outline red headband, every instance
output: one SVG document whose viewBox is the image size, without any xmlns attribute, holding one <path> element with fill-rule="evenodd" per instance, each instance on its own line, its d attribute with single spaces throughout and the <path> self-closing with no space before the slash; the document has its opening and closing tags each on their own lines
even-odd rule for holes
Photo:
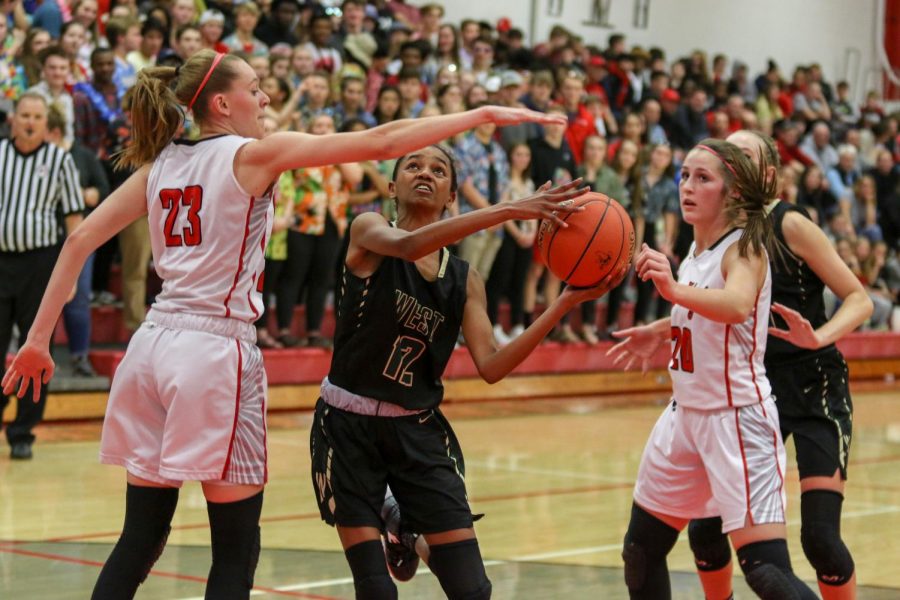
<svg viewBox="0 0 900 600">
<path fill-rule="evenodd" d="M 702 144 L 699 144 L 694 147 L 697 148 L 702 149 L 712 154 L 722 162 L 722 163 L 732 174 L 737 179 L 737 174 L 733 166 L 726 161 L 724 159 L 720 154 L 710 147 Z"/>
<path fill-rule="evenodd" d="M 188 110 L 192 110 L 194 104 L 207 83 L 216 67 L 226 55 L 222 53 L 217 53 L 209 69 L 194 95 L 189 104 L 188 105 Z"/>
</svg>

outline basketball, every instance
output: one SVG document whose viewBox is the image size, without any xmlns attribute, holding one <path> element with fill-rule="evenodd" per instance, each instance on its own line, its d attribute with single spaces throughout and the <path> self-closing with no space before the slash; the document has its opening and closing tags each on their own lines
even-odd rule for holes
<svg viewBox="0 0 900 600">
<path fill-rule="evenodd" d="M 599 284 L 604 278 L 631 264 L 635 249 L 635 236 L 633 224 L 626 211 L 618 202 L 601 193 L 589 192 L 570 201 L 586 208 L 581 212 L 568 213 L 561 219 L 569 226 L 560 228 L 555 222 L 544 220 L 540 224 L 537 243 L 541 257 L 551 272 L 561 280 L 575 287 L 591 287 Z"/>
</svg>

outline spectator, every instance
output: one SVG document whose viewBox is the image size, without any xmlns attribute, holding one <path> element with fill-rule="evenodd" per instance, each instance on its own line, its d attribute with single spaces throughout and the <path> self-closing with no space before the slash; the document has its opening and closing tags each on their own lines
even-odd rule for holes
<svg viewBox="0 0 900 600">
<path fill-rule="evenodd" d="M 306 48 L 312 53 L 315 70 L 323 71 L 333 75 L 340 73 L 343 63 L 341 53 L 331 44 L 333 33 L 333 28 L 331 16 L 323 12 L 314 15 L 309 24 L 309 40 L 306 44 Z"/>
<path fill-rule="evenodd" d="M 248 56 L 262 56 L 268 54 L 268 46 L 253 35 L 260 18 L 260 11 L 257 5 L 251 0 L 236 5 L 233 11 L 235 16 L 235 31 L 230 35 L 224 38 L 221 42 L 232 52 L 241 51 Z"/>
<path fill-rule="evenodd" d="M 447 23 L 443 23 L 439 28 L 435 51 L 429 60 L 434 62 L 436 72 L 445 67 L 452 66 L 454 72 L 462 70 L 463 64 L 460 53 L 460 36 L 457 29 L 454 25 Z"/>
<path fill-rule="evenodd" d="M 598 135 L 592 135 L 585 140 L 584 159 L 576 171 L 576 175 L 583 178 L 585 185 L 589 186 L 592 191 L 604 194 L 624 204 L 628 204 L 628 192 L 613 170 L 608 165 L 606 159 L 608 152 L 606 139 Z M 590 300 L 582 304 L 580 308 L 581 316 L 581 324 L 580 338 L 592 345 L 599 342 L 596 327 L 596 300 Z M 563 336 L 568 339 L 571 328 L 566 332 L 567 322 L 564 326 Z"/>
<path fill-rule="evenodd" d="M 697 143 L 709 136 L 706 117 L 707 109 L 707 93 L 701 88 L 697 88 L 690 95 L 687 103 L 680 105 L 676 114 L 676 120 L 690 137 L 692 146 Z"/>
<path fill-rule="evenodd" d="M 220 53 L 225 53 L 229 52 L 229 47 L 223 43 L 222 38 L 225 26 L 225 16 L 221 11 L 214 9 L 207 9 L 201 15 L 198 21 L 198 27 L 201 33 L 201 40 L 203 48 L 208 48 Z"/>
<path fill-rule="evenodd" d="M 286 80 L 270 75 L 263 78 L 260 82 L 260 90 L 266 94 L 270 100 L 269 105 L 265 107 L 265 115 L 276 123 L 277 130 L 287 130 L 295 117 L 297 102 L 300 96 L 299 87 L 292 90 Z"/>
<path fill-rule="evenodd" d="M 180 25 L 175 34 L 175 42 L 173 47 L 179 57 L 185 61 L 198 51 L 203 48 L 202 34 L 197 26 L 192 24 Z M 253 58 L 252 56 L 248 61 Z"/>
<path fill-rule="evenodd" d="M 566 127 L 562 125 L 549 124 L 544 126 L 543 136 L 529 140 L 528 144 L 531 151 L 531 176 L 536 189 L 550 181 L 554 186 L 572 181 L 575 177 L 576 167 L 572 152 L 565 138 Z M 524 308 L 526 316 L 526 327 L 530 324 L 536 305 L 538 283 L 544 273 L 544 264 L 538 259 L 532 261 L 526 279 L 524 298 Z M 544 289 L 544 302 L 549 305 L 558 297 L 560 290 L 560 281 L 551 273 L 547 271 Z M 577 341 L 577 336 L 559 326 L 551 335 L 551 339 L 567 342 Z M 555 104 L 548 107 L 547 112 L 565 114 L 565 108 Z"/>
<path fill-rule="evenodd" d="M 766 81 L 763 86 L 757 99 L 755 105 L 756 116 L 761 130 L 768 135 L 772 135 L 775 130 L 774 124 L 784 119 L 786 115 L 779 102 L 782 92 L 782 87 L 780 81 Z"/>
<path fill-rule="evenodd" d="M 312 53 L 305 43 L 294 47 L 291 54 L 291 70 L 290 77 L 292 86 L 297 87 L 309 75 L 315 72 L 315 64 Z"/>
<path fill-rule="evenodd" d="M 860 223 L 862 215 L 858 214 L 858 208 L 853 195 L 853 189 L 860 175 L 857 165 L 857 158 L 858 154 L 856 148 L 848 144 L 842 144 L 837 149 L 839 160 L 837 165 L 826 172 L 829 188 L 839 202 L 840 210 L 854 227 Z"/>
<path fill-rule="evenodd" d="M 196 5 L 193 0 L 174 0 L 171 9 L 171 18 L 172 16 L 171 31 L 175 37 L 170 40 L 170 46 L 177 49 L 178 43 L 177 38 L 181 29 L 186 26 L 195 24 L 197 15 L 197 10 Z"/>
<path fill-rule="evenodd" d="M 36 9 L 31 15 L 31 26 L 40 28 L 48 32 L 53 39 L 59 39 L 64 19 L 56 0 L 35 0 Z"/>
<path fill-rule="evenodd" d="M 84 204 L 75 164 L 70 155 L 63 149 L 46 143 L 48 103 L 42 94 L 27 92 L 18 99 L 12 123 L 12 140 L 0 140 L 0 171 L 7 173 L 31 173 L 41 185 L 32 185 L 21 178 L 3 178 L 0 184 L 0 265 L 3 275 L 0 280 L 4 292 L 0 296 L 0 348 L 9 348 L 13 325 L 18 327 L 21 346 L 29 332 L 58 255 L 61 241 L 58 214 L 64 215 L 65 233 L 71 233 L 81 221 Z M 7 426 L 6 436 L 11 448 L 11 459 L 32 459 L 33 429 L 42 419 L 46 398 L 46 386 L 41 386 L 40 398 L 33 398 L 33 388 L 18 400 L 16 418 Z M 10 400 L 4 394 L 0 400 L 0 414 Z M 26 224 L 31 234 L 25 236 Z"/>
<path fill-rule="evenodd" d="M 116 58 L 116 69 L 114 75 L 114 81 L 122 93 L 134 86 L 136 79 L 136 71 L 134 66 L 127 60 L 127 56 L 140 48 L 142 38 L 140 21 L 133 18 L 111 18 L 106 27 L 106 36 L 110 47 L 114 51 Z"/>
<path fill-rule="evenodd" d="M 504 225 L 502 242 L 486 285 L 488 317 L 494 326 L 494 336 L 498 343 L 506 344 L 524 331 L 524 296 L 525 280 L 532 258 L 532 250 L 538 226 L 534 220 L 507 221 Z M 509 182 L 501 197 L 501 202 L 511 202 L 534 194 L 535 188 L 529 172 L 531 160 L 531 151 L 527 144 L 514 144 L 509 153 L 510 173 Z M 499 312 L 499 302 L 501 297 L 507 297 L 510 306 L 509 333 L 505 332 L 498 318 Z"/>
<path fill-rule="evenodd" d="M 67 143 L 72 143 L 73 139 L 72 128 L 74 121 L 74 106 L 71 94 L 66 90 L 66 86 L 70 72 L 70 62 L 64 51 L 57 46 L 51 46 L 41 51 L 39 58 L 42 66 L 42 80 L 27 91 L 42 95 L 49 106 L 56 106 L 63 115 L 66 121 L 68 134 L 66 138 Z"/>
<path fill-rule="evenodd" d="M 62 49 L 70 63 L 69 78 L 66 84 L 70 87 L 76 83 L 84 81 L 88 78 L 88 72 L 87 65 L 80 62 L 80 54 L 86 42 L 86 29 L 79 21 L 70 21 L 62 26 L 59 47 Z"/>
<path fill-rule="evenodd" d="M 362 79 L 347 76 L 341 80 L 340 101 L 335 107 L 334 116 L 336 126 L 342 128 L 346 122 L 352 119 L 358 120 L 365 124 L 368 129 L 377 125 L 374 117 L 365 110 L 365 98 L 364 83 Z"/>
<path fill-rule="evenodd" d="M 493 139 L 496 131 L 496 125 L 489 123 L 478 126 L 465 136 L 455 150 L 459 166 L 459 192 L 458 196 L 459 210 L 462 214 L 499 203 L 503 193 L 509 185 L 509 164 L 506 153 L 500 145 Z M 477 270 L 486 281 L 489 279 L 492 265 L 502 242 L 502 225 L 472 234 L 459 243 L 459 256 Z"/>
<path fill-rule="evenodd" d="M 817 164 L 811 164 L 803 173 L 798 187 L 797 202 L 798 206 L 805 208 L 813 221 L 823 227 L 839 209 L 838 202 L 834 195 L 830 192 L 822 170 Z"/>
<path fill-rule="evenodd" d="M 281 189 L 294 200 L 294 226 L 288 232 L 288 251 L 281 281 L 276 292 L 276 312 L 279 330 L 278 340 L 285 346 L 296 346 L 300 341 L 290 333 L 294 306 L 299 298 L 306 294 L 306 345 L 312 347 L 330 347 L 330 341 L 323 336 L 321 329 L 325 305 L 340 245 L 347 226 L 347 202 L 349 191 L 362 180 L 362 171 L 357 163 L 302 169 L 293 172 L 293 185 Z M 334 134 L 334 121 L 329 114 L 320 114 L 311 121 L 308 132 L 314 135 Z"/>
<path fill-rule="evenodd" d="M 650 151 L 648 164 L 643 170 L 641 186 L 644 196 L 642 218 L 637 219 L 635 224 L 640 226 L 636 234 L 643 234 L 642 238 L 636 238 L 653 249 L 658 250 L 668 257 L 671 263 L 675 264 L 674 246 L 680 207 L 678 189 L 676 184 L 672 150 L 667 144 L 655 145 Z M 637 280 L 637 298 L 634 315 L 635 324 L 644 324 L 660 318 L 669 313 L 670 305 L 661 297 L 657 297 L 655 311 L 650 311 L 654 293 L 652 282 Z"/>
<path fill-rule="evenodd" d="M 166 30 L 163 24 L 153 18 L 148 18 L 141 27 L 141 41 L 138 49 L 128 53 L 125 59 L 129 62 L 136 72 L 146 67 L 155 65 L 157 55 L 160 51 L 167 36 Z M 204 23 L 201 18 L 201 31 L 204 31 L 202 23 Z"/>
<path fill-rule="evenodd" d="M 773 128 L 774 136 L 779 154 L 779 157 L 783 165 L 790 165 L 796 169 L 801 170 L 815 163 L 812 159 L 803 152 L 799 145 L 799 139 L 802 126 L 786 119 L 775 122 Z"/>
<path fill-rule="evenodd" d="M 850 85 L 845 81 L 841 81 L 836 85 L 837 96 L 832 107 L 832 111 L 834 120 L 842 124 L 843 128 L 852 127 L 858 125 L 861 115 L 859 107 L 850 99 Z"/>
<path fill-rule="evenodd" d="M 674 89 L 669 88 L 664 90 L 660 98 L 661 113 L 660 120 L 660 124 L 663 128 L 669 142 L 676 148 L 684 151 L 693 146 L 692 137 L 690 133 L 685 127 L 678 117 L 680 105 L 680 94 Z"/>
<path fill-rule="evenodd" d="M 404 70 L 399 73 L 397 80 L 397 88 L 399 92 L 401 100 L 401 114 L 407 118 L 413 118 L 418 117 L 426 103 L 422 100 L 422 85 L 420 72 L 416 70 Z M 469 108 L 473 108 L 470 104 Z"/>
<path fill-rule="evenodd" d="M 333 109 L 330 100 L 331 96 L 330 79 L 328 72 L 317 71 L 305 77 L 302 87 L 304 91 L 300 107 L 300 129 L 308 129 L 314 118 L 321 114 L 333 115 Z"/>
<path fill-rule="evenodd" d="M 591 135 L 596 135 L 597 131 L 593 117 L 583 104 L 584 88 L 584 79 L 574 72 L 569 72 L 563 79 L 561 85 L 562 102 L 568 117 L 569 124 L 566 130 L 566 140 L 572 152 L 576 165 L 581 163 L 585 139 Z"/>
<path fill-rule="evenodd" d="M 97 377 L 88 356 L 91 334 L 91 312 L 90 301 L 94 254 L 87 258 L 78 279 L 74 297 L 63 308 L 63 319 L 66 331 L 73 375 L 77 377 Z M 59 111 L 51 108 L 48 112 L 47 141 L 69 152 L 75 164 L 87 214 L 110 194 L 110 187 L 103 167 L 94 152 L 84 147 L 77 140 L 70 148 L 65 145 L 65 122 Z"/>
<path fill-rule="evenodd" d="M 809 82 L 803 90 L 795 93 L 793 97 L 794 111 L 794 117 L 808 124 L 820 120 L 827 122 L 831 121 L 832 115 L 830 106 L 822 91 L 821 84 L 817 82 Z"/>
<path fill-rule="evenodd" d="M 402 106 L 400 94 L 399 90 L 393 86 L 383 86 L 379 91 L 377 100 L 373 115 L 378 125 L 380 125 L 403 117 L 401 111 Z"/>
<path fill-rule="evenodd" d="M 618 132 L 618 124 L 607 102 L 599 96 L 588 94 L 584 101 L 584 106 L 593 118 L 598 135 L 605 137 L 610 137 L 615 136 Z M 660 107 L 657 102 L 657 109 Z"/>
<path fill-rule="evenodd" d="M 25 88 L 29 88 L 40 82 L 42 68 L 39 56 L 41 51 L 50 45 L 51 39 L 48 33 L 44 30 L 37 27 L 31 27 L 26 34 L 21 50 L 21 54 L 18 59 L 19 76 L 24 80 L 23 83 Z"/>
<path fill-rule="evenodd" d="M 810 132 L 806 137 L 800 147 L 801 151 L 818 165 L 823 171 L 827 171 L 837 165 L 838 161 L 837 151 L 831 143 L 831 129 L 825 121 L 817 121 L 812 127 Z"/>
<path fill-rule="evenodd" d="M 859 235 L 867 238 L 873 242 L 881 241 L 883 236 L 879 223 L 876 184 L 874 178 L 867 174 L 858 178 L 853 187 L 854 204 L 852 210 L 853 225 Z"/>
<path fill-rule="evenodd" d="M 270 9 L 270 13 L 261 19 L 255 31 L 256 37 L 270 47 L 280 43 L 285 43 L 292 47 L 298 45 L 300 41 L 294 31 L 298 15 L 300 10 L 300 6 L 297 0 L 273 0 Z"/>
</svg>

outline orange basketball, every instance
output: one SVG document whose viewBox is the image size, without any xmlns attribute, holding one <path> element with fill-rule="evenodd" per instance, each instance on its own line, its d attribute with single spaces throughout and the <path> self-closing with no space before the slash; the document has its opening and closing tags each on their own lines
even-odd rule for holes
<svg viewBox="0 0 900 600">
<path fill-rule="evenodd" d="M 570 201 L 585 207 L 584 211 L 565 214 L 562 218 L 568 226 L 560 227 L 548 220 L 543 220 L 540 224 L 537 241 L 540 254 L 544 262 L 553 274 L 566 283 L 578 287 L 593 287 L 609 275 L 631 264 L 635 249 L 635 235 L 633 225 L 625 209 L 616 201 L 600 193 L 588 192 Z"/>
</svg>

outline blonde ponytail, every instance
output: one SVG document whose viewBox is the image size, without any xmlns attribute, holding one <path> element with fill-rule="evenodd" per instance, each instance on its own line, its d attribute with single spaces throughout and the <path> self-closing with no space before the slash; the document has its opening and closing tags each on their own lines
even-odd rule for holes
<svg viewBox="0 0 900 600">
<path fill-rule="evenodd" d="M 130 106 L 132 129 L 132 143 L 116 156 L 115 165 L 117 169 L 127 168 L 136 169 L 154 160 L 167 144 L 171 142 L 183 121 L 183 113 L 174 93 L 168 85 L 176 76 L 176 69 L 172 67 L 150 67 L 138 72 L 136 85 L 130 90 Z"/>
<path fill-rule="evenodd" d="M 233 55 L 227 55 L 216 65 L 216 52 L 206 49 L 197 52 L 178 69 L 170 67 L 152 67 L 139 70 L 136 83 L 126 96 L 126 105 L 129 98 L 132 126 L 132 144 L 117 155 L 115 160 L 116 168 L 127 168 L 136 169 L 154 160 L 173 139 L 184 121 L 185 107 L 194 101 L 192 112 L 195 121 L 202 125 L 210 116 L 209 99 L 215 94 L 228 90 L 235 76 L 234 61 L 243 60 Z"/>
</svg>

